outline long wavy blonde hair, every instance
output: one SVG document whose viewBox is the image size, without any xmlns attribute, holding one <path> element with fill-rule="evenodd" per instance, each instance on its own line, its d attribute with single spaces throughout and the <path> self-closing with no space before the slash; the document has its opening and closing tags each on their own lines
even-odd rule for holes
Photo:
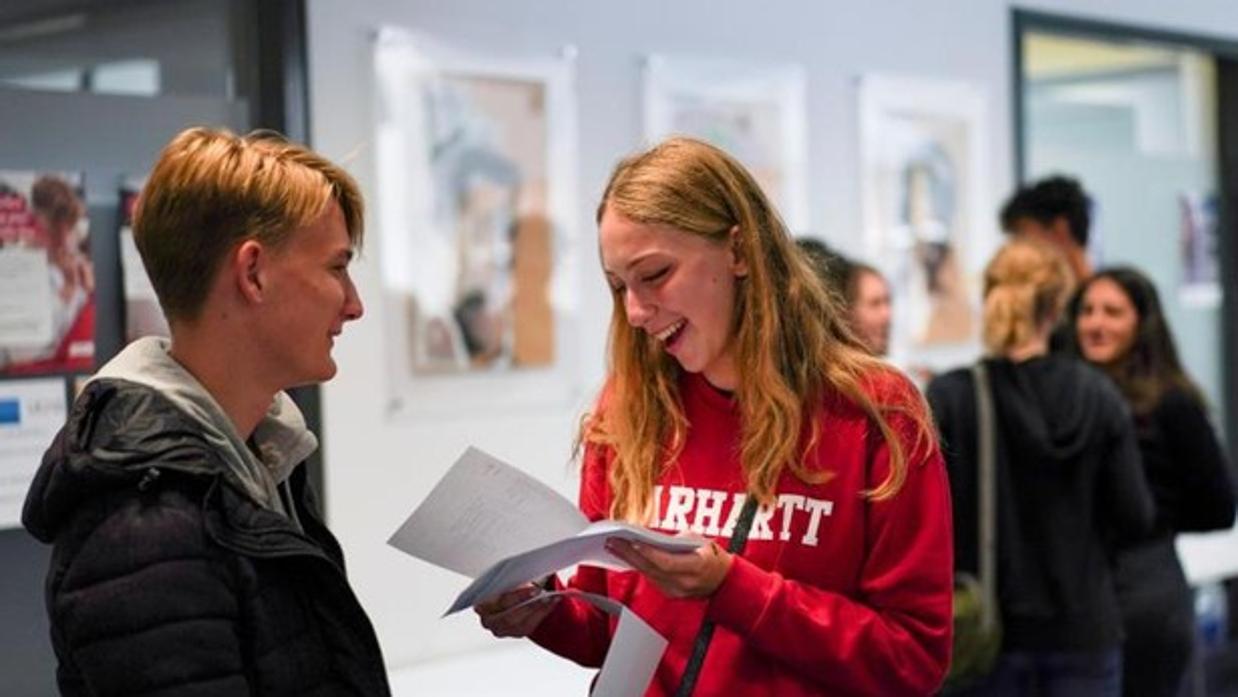
<svg viewBox="0 0 1238 697">
<path fill-rule="evenodd" d="M 904 484 L 910 455 L 888 420 L 891 412 L 908 412 L 919 428 L 912 450 L 932 441 L 932 426 L 922 398 L 882 404 L 865 389 L 874 377 L 894 369 L 868 353 L 847 326 L 837 297 L 826 289 L 752 176 L 734 159 L 711 145 L 689 138 L 673 138 L 617 164 L 597 210 L 598 223 L 608 210 L 637 223 L 665 225 L 731 245 L 731 230 L 736 229 L 736 252 L 747 263 L 748 274 L 739 281 L 733 317 L 733 348 L 740 375 L 736 395 L 741 414 L 739 456 L 748 491 L 764 504 L 772 503 L 778 478 L 786 467 L 806 482 L 821 483 L 831 474 L 808 469 L 801 460 L 819 438 L 818 414 L 828 392 L 838 393 L 862 409 L 879 429 L 890 451 L 890 472 L 885 481 L 863 494 L 878 501 L 895 495 Z M 647 519 L 655 480 L 682 450 L 688 426 L 678 392 L 679 366 L 652 338 L 629 324 L 622 294 L 615 291 L 610 329 L 608 377 L 597 408 L 583 420 L 578 442 L 604 445 L 614 452 L 608 476 L 612 493 L 611 516 L 640 522 Z"/>
</svg>

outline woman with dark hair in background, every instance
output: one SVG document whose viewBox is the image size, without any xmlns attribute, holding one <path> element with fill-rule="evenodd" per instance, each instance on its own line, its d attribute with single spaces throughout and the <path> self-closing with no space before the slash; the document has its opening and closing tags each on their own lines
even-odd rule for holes
<svg viewBox="0 0 1238 697">
<path fill-rule="evenodd" d="M 1073 357 L 1049 352 L 1049 336 L 1061 317 L 1074 284 L 1064 258 L 1045 244 L 1015 239 L 1002 247 L 984 271 L 983 338 L 990 357 L 983 360 L 994 412 L 996 504 L 996 596 L 1003 637 L 995 668 L 980 684 L 951 694 L 1006 697 L 1118 697 L 1121 690 L 1121 616 L 1112 576 L 1113 539 L 1141 534 L 1152 522 L 1152 501 L 1140 469 L 1133 427 L 1120 394 L 1099 372 Z M 972 370 L 963 367 L 932 380 L 926 392 L 939 426 L 950 479 L 955 526 L 956 569 L 975 574 L 978 567 L 978 408 Z"/>
<path fill-rule="evenodd" d="M 890 286 L 876 268 L 860 262 L 851 262 L 845 290 L 849 322 L 861 341 L 874 355 L 884 357 L 889 351 L 892 314 Z"/>
<path fill-rule="evenodd" d="M 1143 273 L 1128 267 L 1106 269 L 1088 279 L 1070 311 L 1079 352 L 1087 360 L 1103 369 L 1123 393 L 1133 412 L 1144 469 L 1156 506 L 1155 523 L 1151 533 L 1120 549 L 1117 559 L 1117 584 L 1125 628 L 1123 693 L 1128 697 L 1174 697 L 1190 662 L 1194 633 L 1193 597 L 1173 544 L 1178 532 L 1223 529 L 1232 526 L 1235 512 L 1233 481 L 1218 439 L 1207 418 L 1204 398 L 1182 367 L 1154 285 Z"/>
<path fill-rule="evenodd" d="M 892 312 L 890 287 L 882 274 L 874 267 L 842 256 L 821 242 L 812 238 L 797 238 L 796 243 L 807 255 L 828 288 L 836 293 L 845 302 L 848 324 L 857 337 L 871 353 L 879 357 L 885 357 L 889 351 Z"/>
</svg>

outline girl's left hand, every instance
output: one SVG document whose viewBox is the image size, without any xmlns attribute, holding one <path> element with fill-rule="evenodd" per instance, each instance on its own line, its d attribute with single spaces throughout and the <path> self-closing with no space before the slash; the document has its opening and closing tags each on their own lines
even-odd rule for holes
<svg viewBox="0 0 1238 697">
<path fill-rule="evenodd" d="M 612 537 L 606 544 L 607 550 L 630 565 L 649 579 L 666 595 L 673 598 L 706 598 L 712 595 L 722 583 L 730 569 L 733 556 L 713 541 L 689 553 L 674 553 Z"/>
</svg>

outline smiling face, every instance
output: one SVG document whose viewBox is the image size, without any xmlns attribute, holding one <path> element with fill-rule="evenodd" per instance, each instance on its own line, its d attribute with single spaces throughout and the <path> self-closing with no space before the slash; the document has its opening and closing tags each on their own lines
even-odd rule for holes
<svg viewBox="0 0 1238 697">
<path fill-rule="evenodd" d="M 335 376 L 336 365 L 331 355 L 335 337 L 341 333 L 345 323 L 359 318 L 363 312 L 363 306 L 348 271 L 353 252 L 340 206 L 333 202 L 322 216 L 307 226 L 292 231 L 286 241 L 273 251 L 273 257 L 265 276 L 270 295 L 267 299 L 269 316 L 267 341 L 271 355 L 271 363 L 283 378 L 279 381 L 286 387 L 321 382 Z"/>
<path fill-rule="evenodd" d="M 855 281 L 855 295 L 854 302 L 850 309 L 850 317 L 852 326 L 861 341 L 876 355 L 883 356 L 888 353 L 891 321 L 891 300 L 888 286 L 881 276 L 867 271 L 861 271 Z"/>
<path fill-rule="evenodd" d="M 721 389 L 734 390 L 738 385 L 738 373 L 734 358 L 734 316 L 737 297 L 737 279 L 747 274 L 747 266 L 737 259 L 729 242 L 722 243 L 668 226 L 634 222 L 608 209 L 600 220 L 599 237 L 602 265 L 608 281 L 631 326 L 643 332 L 675 358 L 685 371 L 702 374 L 710 383 Z"/>
<path fill-rule="evenodd" d="M 1101 276 L 1089 284 L 1081 300 L 1076 323 L 1077 336 L 1081 351 L 1088 361 L 1102 365 L 1111 365 L 1125 358 L 1133 346 L 1138 328 L 1139 316 L 1131 299 L 1117 282 Z"/>
</svg>

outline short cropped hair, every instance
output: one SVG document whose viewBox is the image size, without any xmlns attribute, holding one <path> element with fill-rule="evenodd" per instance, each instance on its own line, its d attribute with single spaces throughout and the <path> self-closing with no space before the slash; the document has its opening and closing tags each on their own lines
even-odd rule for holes
<svg viewBox="0 0 1238 697">
<path fill-rule="evenodd" d="M 1011 231 L 1017 220 L 1028 217 L 1048 227 L 1057 217 L 1065 217 L 1072 236 L 1081 248 L 1087 246 L 1089 236 L 1091 199 L 1075 178 L 1059 175 L 1055 175 L 1021 188 L 1005 203 L 1000 214 L 1000 222 L 1004 230 Z"/>
<path fill-rule="evenodd" d="M 363 237 L 363 200 L 356 182 L 343 169 L 314 152 L 271 131 L 256 131 L 241 137 L 227 130 L 198 127 L 182 131 L 162 150 L 134 210 L 134 241 L 168 321 L 196 319 L 203 307 L 213 279 L 223 259 L 238 243 L 252 238 L 275 248 L 282 244 L 294 229 L 313 223 L 334 200 L 341 208 L 352 247 L 359 248 Z"/>
</svg>

